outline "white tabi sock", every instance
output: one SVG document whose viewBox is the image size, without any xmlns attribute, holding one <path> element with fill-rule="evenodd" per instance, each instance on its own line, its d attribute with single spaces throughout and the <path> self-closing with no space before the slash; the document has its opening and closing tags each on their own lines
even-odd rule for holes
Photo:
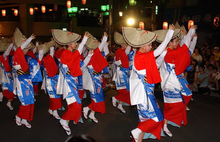
<svg viewBox="0 0 220 142">
<path fill-rule="evenodd" d="M 4 101 L 3 100 L 3 95 L 1 91 L 0 93 L 0 102 Z"/>
<path fill-rule="evenodd" d="M 139 128 L 136 128 L 132 130 L 131 133 L 135 141 L 136 142 L 138 142 L 139 137 L 142 132 Z"/>
</svg>

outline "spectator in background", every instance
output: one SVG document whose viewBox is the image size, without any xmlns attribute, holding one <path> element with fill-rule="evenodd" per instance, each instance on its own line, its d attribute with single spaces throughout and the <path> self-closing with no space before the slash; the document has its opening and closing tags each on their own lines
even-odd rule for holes
<svg viewBox="0 0 220 142">
<path fill-rule="evenodd" d="M 215 61 L 218 61 L 220 57 L 219 47 L 214 47 L 213 52 L 211 52 L 215 55 L 214 56 Z"/>
<path fill-rule="evenodd" d="M 199 94 L 203 94 L 204 95 L 209 94 L 209 87 L 208 89 L 209 83 L 209 77 L 208 73 L 205 72 L 205 68 L 204 65 L 199 65 L 199 72 L 195 77 L 195 79 L 192 87 L 193 89 L 196 84 L 198 85 L 198 92 Z"/>
<path fill-rule="evenodd" d="M 218 74 L 217 69 L 217 67 L 213 67 L 213 71 L 210 75 L 210 84 L 209 88 L 212 90 L 216 90 L 217 85 L 216 84 L 216 78 Z"/>
<path fill-rule="evenodd" d="M 66 141 L 64 142 L 97 142 L 91 137 L 83 134 L 81 135 L 77 135 L 68 137 Z"/>
<path fill-rule="evenodd" d="M 205 70 L 204 71 L 208 73 L 209 69 L 208 71 L 208 65 L 210 64 L 209 60 L 206 60 L 204 63 Z"/>
<path fill-rule="evenodd" d="M 206 50 L 204 49 L 202 49 L 201 51 L 201 55 L 204 62 L 205 61 L 208 59 L 206 54 Z"/>
<path fill-rule="evenodd" d="M 217 72 L 220 72 L 220 61 L 219 60 L 215 62 L 215 67 L 217 67 Z"/>
<path fill-rule="evenodd" d="M 206 56 L 209 60 L 209 58 L 211 54 L 211 49 L 209 48 L 207 49 L 206 50 Z"/>
<path fill-rule="evenodd" d="M 211 54 L 209 57 L 209 61 L 211 65 L 212 63 L 213 67 L 215 64 L 215 60 L 214 56 L 215 58 L 214 54 Z"/>
<path fill-rule="evenodd" d="M 196 59 L 198 62 L 199 65 L 202 61 L 202 57 L 200 53 L 200 49 L 197 47 L 196 47 L 193 54 L 191 55 L 192 57 L 192 59 Z"/>
</svg>

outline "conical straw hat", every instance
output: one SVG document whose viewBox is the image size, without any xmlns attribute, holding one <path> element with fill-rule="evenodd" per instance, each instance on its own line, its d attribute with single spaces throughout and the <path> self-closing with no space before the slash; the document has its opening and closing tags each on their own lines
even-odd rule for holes
<svg viewBox="0 0 220 142">
<path fill-rule="evenodd" d="M 91 36 L 92 37 L 88 39 L 86 43 L 86 48 L 90 49 L 94 49 L 93 50 L 97 48 L 100 44 L 100 42 L 94 37 L 90 34 Z"/>
<path fill-rule="evenodd" d="M 114 40 L 116 44 L 121 45 L 126 45 L 127 44 L 124 39 L 122 35 L 123 34 L 117 33 L 119 32 L 114 32 Z"/>
<path fill-rule="evenodd" d="M 156 33 L 144 30 L 142 30 L 138 28 L 126 27 L 122 27 L 122 33 L 125 40 L 130 46 L 137 47 L 141 47 L 147 44 L 151 43 L 156 40 L 157 35 L 156 34 Z"/>
<path fill-rule="evenodd" d="M 168 31 L 168 29 L 164 30 L 159 30 L 153 31 L 158 35 L 156 41 L 160 43 L 162 43 L 164 40 Z M 180 29 L 175 29 L 174 33 L 172 37 L 172 39 L 173 39 L 180 35 Z"/>
<path fill-rule="evenodd" d="M 74 42 L 78 42 L 76 41 L 80 40 L 81 36 L 79 34 L 71 32 L 58 29 L 53 29 L 52 30 L 51 29 L 52 35 L 54 39 L 58 44 L 63 45 L 68 45 Z"/>
<path fill-rule="evenodd" d="M 55 42 L 54 40 L 47 42 L 38 46 L 38 48 L 41 48 L 42 46 L 44 53 L 45 54 L 49 51 L 50 47 L 54 46 Z"/>
<path fill-rule="evenodd" d="M 5 38 L 3 37 L 1 38 L 0 39 L 0 52 L 4 52 L 8 47 L 11 43 L 11 40 L 9 38 Z"/>
<path fill-rule="evenodd" d="M 14 44 L 16 47 L 17 48 L 21 46 L 27 39 L 21 32 L 19 29 L 20 28 L 16 28 L 14 33 L 13 36 Z M 29 48 L 33 48 L 36 46 L 32 43 L 30 43 L 26 46 L 28 47 L 25 47 L 25 49 Z"/>
<path fill-rule="evenodd" d="M 175 23 L 175 28 L 178 29 L 180 29 L 180 26 L 178 22 Z"/>
</svg>

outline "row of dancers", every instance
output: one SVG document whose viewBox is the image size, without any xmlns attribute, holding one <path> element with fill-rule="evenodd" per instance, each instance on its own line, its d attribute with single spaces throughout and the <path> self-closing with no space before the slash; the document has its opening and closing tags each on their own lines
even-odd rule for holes
<svg viewBox="0 0 220 142">
<path fill-rule="evenodd" d="M 11 102 L 14 98 L 14 94 L 17 95 L 21 103 L 19 110 L 15 117 L 15 121 L 18 126 L 24 125 L 28 128 L 32 128 L 30 123 L 33 119 L 34 105 L 34 83 L 42 82 L 41 88 L 47 92 L 50 98 L 50 104 L 48 112 L 57 119 L 59 119 L 60 124 L 69 136 L 72 132 L 68 124 L 72 119 L 76 125 L 79 121 L 82 113 L 86 119 L 89 118 L 97 124 L 98 120 L 95 116 L 96 111 L 103 114 L 106 112 L 103 91 L 103 73 L 107 73 L 108 63 L 104 57 L 109 53 L 107 40 L 108 36 L 105 31 L 101 42 L 86 31 L 79 45 L 78 42 L 81 38 L 80 34 L 56 29 L 51 30 L 53 38 L 51 41 L 37 46 L 38 50 L 38 54 L 34 54 L 36 50 L 30 40 L 36 39 L 33 33 L 27 40 L 17 27 L 13 36 L 13 41 L 4 53 L 0 58 L 1 64 L 1 72 L 2 94 L 8 99 L 7 106 L 12 110 Z M 152 32 L 129 27 L 122 27 L 122 34 L 114 32 L 114 42 L 122 47 L 116 50 L 114 61 L 115 69 L 113 79 L 115 82 L 118 94 L 112 98 L 112 105 L 118 108 L 122 113 L 126 113 L 123 107 L 124 104 L 133 105 L 137 105 L 139 120 L 138 126 L 131 131 L 130 137 L 132 141 L 142 141 L 143 138 L 156 138 L 160 140 L 161 135 L 165 132 L 168 136 L 172 137 L 172 134 L 167 127 L 167 123 L 180 127 L 182 123 L 187 125 L 186 112 L 186 108 L 191 98 L 192 94 L 187 85 L 187 82 L 182 73 L 190 66 L 190 55 L 194 50 L 197 38 L 195 31 L 197 27 L 194 25 L 187 33 L 184 26 L 170 24 L 169 30 L 160 30 Z M 164 110 L 163 114 L 154 96 L 154 84 L 161 82 L 161 87 L 163 91 L 164 101 Z M 84 94 L 84 90 L 89 90 L 91 99 L 91 103 L 82 109 L 81 101 Z M 62 99 L 65 99 L 67 103 L 67 111 L 60 117 L 57 110 L 62 107 Z M 152 50 L 152 44 L 155 40 L 161 44 L 154 50 Z M 43 70 L 43 76 L 41 73 L 41 67 Z M 2 97 L 0 94 L 0 102 Z"/>
</svg>

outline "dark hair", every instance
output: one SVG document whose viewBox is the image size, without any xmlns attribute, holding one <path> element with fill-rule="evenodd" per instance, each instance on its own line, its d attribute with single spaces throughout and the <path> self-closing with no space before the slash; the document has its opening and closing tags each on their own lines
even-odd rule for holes
<svg viewBox="0 0 220 142">
<path fill-rule="evenodd" d="M 66 141 L 64 142 L 96 142 L 93 138 L 87 135 L 83 134 L 81 135 L 77 135 L 68 137 Z"/>
<path fill-rule="evenodd" d="M 218 68 L 217 67 L 213 67 L 213 70 L 218 70 Z"/>
<path fill-rule="evenodd" d="M 202 64 L 200 64 L 199 67 L 201 67 L 204 71 L 205 67 L 203 64 Z"/>
<path fill-rule="evenodd" d="M 193 61 L 197 64 L 194 65 L 196 66 L 198 65 L 198 61 L 195 59 L 191 60 Z"/>
</svg>

